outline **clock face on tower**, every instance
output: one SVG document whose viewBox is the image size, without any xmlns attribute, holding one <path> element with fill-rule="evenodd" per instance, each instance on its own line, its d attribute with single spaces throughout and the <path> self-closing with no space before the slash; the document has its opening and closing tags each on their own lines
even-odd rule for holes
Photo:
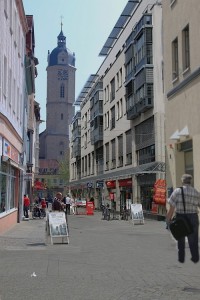
<svg viewBox="0 0 200 300">
<path fill-rule="evenodd" d="M 68 78 L 68 74 L 67 70 L 59 69 L 58 72 L 57 77 L 58 75 L 58 80 L 67 80 Z"/>
</svg>

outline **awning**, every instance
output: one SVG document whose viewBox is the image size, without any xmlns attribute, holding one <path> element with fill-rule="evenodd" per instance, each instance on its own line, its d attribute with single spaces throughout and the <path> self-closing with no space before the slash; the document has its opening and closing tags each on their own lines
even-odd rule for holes
<svg viewBox="0 0 200 300">
<path fill-rule="evenodd" d="M 133 176 L 134 175 L 136 176 L 142 174 L 154 174 L 165 173 L 165 163 L 163 162 L 153 162 L 149 163 L 126 169 L 122 171 L 122 170 L 114 172 L 104 174 L 100 175 L 77 180 L 70 183 L 69 182 L 69 186 L 78 186 L 82 185 L 87 182 L 91 179 L 92 181 L 103 180 L 120 180 L 128 178 Z"/>
</svg>

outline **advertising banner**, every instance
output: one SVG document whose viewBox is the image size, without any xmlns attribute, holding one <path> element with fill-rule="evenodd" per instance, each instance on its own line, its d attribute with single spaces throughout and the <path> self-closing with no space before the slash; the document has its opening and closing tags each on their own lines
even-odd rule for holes
<svg viewBox="0 0 200 300">
<path fill-rule="evenodd" d="M 131 217 L 133 221 L 133 224 L 137 223 L 138 224 L 144 224 L 144 218 L 142 206 L 141 204 L 131 204 Z"/>
<path fill-rule="evenodd" d="M 50 231 L 50 234 L 51 238 L 54 237 L 67 237 L 69 236 L 68 229 L 66 221 L 65 214 L 64 212 L 52 212 L 48 214 L 48 219 Z"/>
</svg>

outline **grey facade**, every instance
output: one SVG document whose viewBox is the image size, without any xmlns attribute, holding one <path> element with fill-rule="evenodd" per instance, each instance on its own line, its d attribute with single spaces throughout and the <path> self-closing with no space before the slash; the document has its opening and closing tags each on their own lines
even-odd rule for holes
<svg viewBox="0 0 200 300">
<path fill-rule="evenodd" d="M 46 115 L 46 130 L 40 134 L 40 159 L 51 159 L 62 160 L 66 151 L 68 151 L 69 145 L 69 125 L 74 115 L 74 107 L 73 105 L 75 97 L 75 54 L 70 52 L 66 45 L 66 38 L 62 31 L 62 23 L 61 25 L 61 31 L 57 38 L 57 47 L 52 52 L 48 52 L 47 81 L 47 92 Z"/>
</svg>

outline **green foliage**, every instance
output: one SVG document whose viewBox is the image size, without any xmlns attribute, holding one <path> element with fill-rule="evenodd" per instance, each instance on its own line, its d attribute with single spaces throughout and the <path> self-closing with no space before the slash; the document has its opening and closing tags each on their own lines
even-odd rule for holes
<svg viewBox="0 0 200 300">
<path fill-rule="evenodd" d="M 66 183 L 69 181 L 70 174 L 69 161 L 70 161 L 69 158 L 69 152 L 67 152 L 69 151 L 65 152 L 63 159 L 59 161 L 59 175 L 62 180 Z"/>
</svg>

